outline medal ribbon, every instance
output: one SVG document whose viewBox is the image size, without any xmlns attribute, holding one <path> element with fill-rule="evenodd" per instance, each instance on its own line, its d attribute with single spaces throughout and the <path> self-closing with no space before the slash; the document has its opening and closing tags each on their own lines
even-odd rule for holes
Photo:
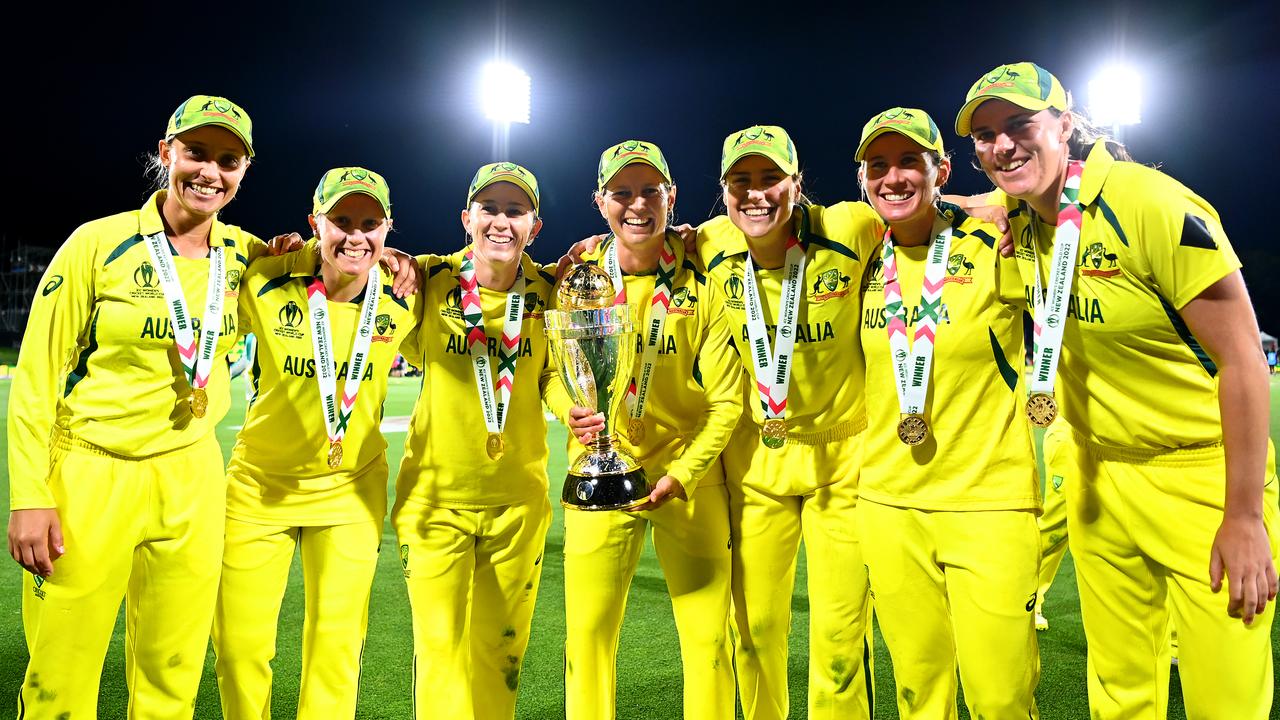
<svg viewBox="0 0 1280 720">
<path fill-rule="evenodd" d="M 632 377 L 625 398 L 630 419 L 639 419 L 643 416 L 652 373 L 655 366 L 671 299 L 677 257 L 667 236 L 660 251 L 656 280 L 648 314 L 639 378 Z M 604 267 L 619 290 L 614 299 L 614 305 L 626 304 L 626 291 L 618 259 L 617 240 L 611 236 L 608 240 L 603 259 Z"/>
<path fill-rule="evenodd" d="M 193 319 L 186 304 L 179 276 L 169 250 L 169 245 L 162 231 L 145 237 L 152 262 L 157 271 L 168 309 L 176 345 L 189 384 L 193 389 L 206 387 L 209 379 L 221 324 L 224 299 L 225 261 L 222 247 L 210 247 L 209 270 L 205 308 L 198 342 L 193 329 Z"/>
<path fill-rule="evenodd" d="M 514 284 L 508 293 L 501 340 L 498 350 L 499 371 L 497 385 L 498 394 L 496 402 L 489 367 L 486 337 L 479 287 L 476 277 L 473 250 L 468 249 L 463 259 L 459 275 L 459 284 L 462 295 L 461 308 L 464 321 L 468 348 L 480 397 L 481 408 L 488 433 L 501 433 L 505 425 L 506 413 L 513 388 L 521 335 L 525 284 L 522 267 L 518 268 Z"/>
<path fill-rule="evenodd" d="M 747 317 L 747 330 L 757 387 L 766 420 L 785 418 L 793 351 L 806 259 L 804 244 L 794 235 L 787 240 L 781 297 L 775 341 L 776 355 L 770 352 L 770 345 L 756 282 L 753 262 L 749 253 L 744 268 L 745 301 Z"/>
<path fill-rule="evenodd" d="M 1075 266 L 1081 230 L 1083 209 L 1078 200 L 1084 165 L 1082 161 L 1074 160 L 1068 163 L 1066 180 L 1060 201 L 1051 262 L 1047 298 L 1041 283 L 1037 243 L 1033 243 L 1033 250 L 1037 255 L 1034 261 L 1034 282 L 1033 305 L 1034 317 L 1033 370 L 1030 386 L 1030 392 L 1053 393 L 1070 293 L 1075 273 Z"/>
<path fill-rule="evenodd" d="M 915 328 L 914 343 L 907 338 L 908 311 L 903 302 L 891 230 L 887 227 L 883 237 L 882 261 L 883 265 L 885 310 L 888 317 L 887 330 L 895 376 L 900 412 L 906 414 L 923 414 L 927 398 L 934 347 L 953 229 L 949 221 L 939 215 L 934 224 L 934 239 L 929 251 L 922 285 L 920 303 L 920 316 Z"/>
<path fill-rule="evenodd" d="M 317 275 L 307 288 L 313 352 L 317 380 L 328 437 L 331 443 L 341 443 L 347 430 L 368 358 L 377 305 L 379 300 L 381 278 L 378 268 L 374 267 L 369 272 L 357 330 L 353 339 L 347 375 L 340 404 L 337 399 L 336 382 L 337 373 L 328 312 L 327 292 L 322 279 Z"/>
</svg>

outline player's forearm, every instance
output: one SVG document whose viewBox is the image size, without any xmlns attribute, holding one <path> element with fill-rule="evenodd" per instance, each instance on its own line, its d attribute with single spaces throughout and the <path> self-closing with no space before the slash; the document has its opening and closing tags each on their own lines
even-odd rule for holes
<svg viewBox="0 0 1280 720">
<path fill-rule="evenodd" d="M 1223 515 L 1240 518 L 1261 518 L 1263 510 L 1263 488 L 1266 482 L 1265 471 L 1269 422 L 1269 385 L 1267 369 L 1260 353 L 1245 352 L 1219 365 L 1219 403 L 1221 412 L 1226 468 L 1226 483 Z"/>
</svg>

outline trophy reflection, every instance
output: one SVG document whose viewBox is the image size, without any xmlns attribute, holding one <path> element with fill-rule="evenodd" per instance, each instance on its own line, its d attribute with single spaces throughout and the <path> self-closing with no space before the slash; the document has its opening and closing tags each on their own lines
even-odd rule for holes
<svg viewBox="0 0 1280 720">
<path fill-rule="evenodd" d="M 580 264 L 570 269 L 563 280 L 557 294 L 559 309 L 545 312 L 545 328 L 549 347 L 563 383 L 575 405 L 594 409 L 605 417 L 603 430 L 571 464 L 563 487 L 561 500 L 563 507 L 580 510 L 608 510 L 623 509 L 643 503 L 652 490 L 644 470 L 636 459 L 614 444 L 614 420 L 618 415 L 631 379 L 636 350 L 636 332 L 628 305 L 613 305 L 615 290 L 609 274 L 596 265 Z"/>
</svg>

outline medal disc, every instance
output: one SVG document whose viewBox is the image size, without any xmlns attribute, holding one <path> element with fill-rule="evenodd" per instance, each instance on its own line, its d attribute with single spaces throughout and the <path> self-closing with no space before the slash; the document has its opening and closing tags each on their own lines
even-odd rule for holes
<svg viewBox="0 0 1280 720">
<path fill-rule="evenodd" d="M 923 416 L 916 414 L 906 414 L 901 419 L 897 427 L 898 438 L 904 443 L 910 446 L 916 446 L 921 444 L 929 437 L 929 428 Z"/>
<path fill-rule="evenodd" d="M 197 418 L 203 418 L 207 412 L 208 400 L 207 391 L 203 388 L 194 388 L 189 399 L 192 415 Z"/>
<path fill-rule="evenodd" d="M 341 443 L 337 441 L 331 441 L 327 457 L 328 465 L 331 469 L 338 469 L 341 465 L 343 457 L 343 449 Z"/>
<path fill-rule="evenodd" d="M 1057 415 L 1057 406 L 1054 398 L 1051 394 L 1040 392 L 1030 394 L 1026 404 L 1026 414 L 1031 423 L 1037 427 L 1046 428 L 1053 422 Z"/>
<path fill-rule="evenodd" d="M 773 418 L 765 421 L 761 431 L 762 436 L 761 438 L 762 444 L 771 449 L 777 449 L 783 447 L 786 441 L 787 431 L 786 423 L 784 419 Z"/>
<path fill-rule="evenodd" d="M 491 459 L 496 460 L 503 456 L 504 448 L 504 440 L 502 434 L 495 432 L 490 432 L 487 437 L 486 446 L 486 452 Z"/>
<path fill-rule="evenodd" d="M 640 418 L 630 418 L 628 425 L 628 436 L 632 444 L 637 446 L 642 443 L 645 435 L 643 423 Z"/>
</svg>

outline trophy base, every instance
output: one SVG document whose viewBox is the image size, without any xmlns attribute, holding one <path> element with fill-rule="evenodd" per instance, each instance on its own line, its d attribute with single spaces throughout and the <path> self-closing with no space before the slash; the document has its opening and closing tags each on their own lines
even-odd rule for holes
<svg viewBox="0 0 1280 720">
<path fill-rule="evenodd" d="M 562 491 L 561 505 L 567 509 L 590 511 L 621 510 L 636 506 L 644 502 L 652 491 L 652 487 L 643 468 L 630 455 L 614 450 L 583 453 L 570 467 Z"/>
</svg>

